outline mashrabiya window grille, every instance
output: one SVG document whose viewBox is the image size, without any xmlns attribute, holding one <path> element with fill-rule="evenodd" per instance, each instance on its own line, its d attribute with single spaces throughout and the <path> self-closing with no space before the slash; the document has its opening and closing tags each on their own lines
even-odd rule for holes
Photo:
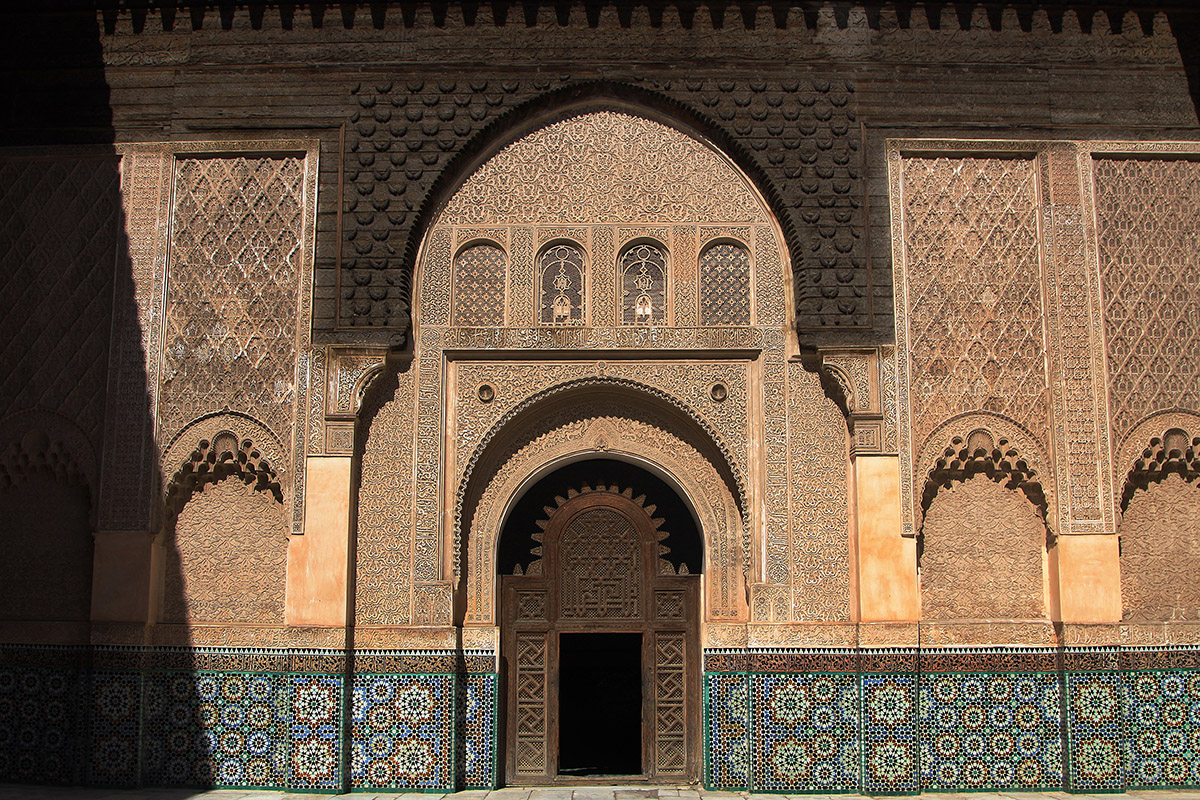
<svg viewBox="0 0 1200 800">
<path fill-rule="evenodd" d="M 579 325 L 584 321 L 584 292 L 585 270 L 582 250 L 570 244 L 562 243 L 546 248 L 539 260 L 540 290 L 540 322 L 544 324 Z"/>
<path fill-rule="evenodd" d="M 463 249 L 456 258 L 454 264 L 453 299 L 453 324 L 457 326 L 503 326 L 505 317 L 506 253 L 500 248 L 491 244 L 476 244 Z"/>
<path fill-rule="evenodd" d="M 700 261 L 701 300 L 700 319 L 702 325 L 725 325 L 736 326 L 749 325 L 751 321 L 750 256 L 746 248 L 732 243 L 718 243 L 705 250 Z"/>
<path fill-rule="evenodd" d="M 626 324 L 665 324 L 667 320 L 667 275 L 665 254 L 659 247 L 649 244 L 638 244 L 628 249 L 622 256 L 620 262 L 621 308 L 621 323 Z"/>
</svg>

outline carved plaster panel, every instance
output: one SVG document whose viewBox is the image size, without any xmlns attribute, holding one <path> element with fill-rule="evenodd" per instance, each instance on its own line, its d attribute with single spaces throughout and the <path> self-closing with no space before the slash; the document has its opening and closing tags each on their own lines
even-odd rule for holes
<svg viewBox="0 0 1200 800">
<path fill-rule="evenodd" d="M 286 456 L 288 452 L 287 444 L 279 439 L 272 430 L 259 421 L 245 414 L 233 412 L 217 412 L 193 421 L 183 428 L 173 440 L 166 444 L 162 457 L 164 473 L 168 478 L 177 472 L 202 440 L 212 442 L 219 433 L 227 431 L 232 434 L 238 443 L 249 439 L 280 477 L 285 495 L 290 489 Z"/>
<path fill-rule="evenodd" d="M 1110 425 L 1114 452 L 1111 491 L 1116 496 L 1130 463 L 1127 450 L 1144 446 L 1145 436 L 1132 434 L 1149 416 L 1162 412 L 1200 413 L 1200 325 L 1193 310 L 1200 304 L 1200 256 L 1195 239 L 1195 221 L 1200 209 L 1200 154 L 1194 144 L 1109 143 L 1091 147 L 1083 155 L 1094 176 L 1095 229 L 1091 238 L 1103 288 Z"/>
<path fill-rule="evenodd" d="M 1005 440 L 1008 444 L 1004 449 L 1015 449 L 1018 458 L 1028 465 L 1026 472 L 1030 479 L 1037 479 L 1046 496 L 1048 510 L 1046 522 L 1053 520 L 1056 497 L 1055 486 L 1048 476 L 1053 474 L 1049 457 L 1032 433 L 1013 421 L 995 414 L 983 413 L 968 413 L 951 418 L 932 431 L 914 458 L 914 470 L 918 500 L 926 494 L 937 464 L 957 437 L 965 442 L 973 432 L 984 431 L 990 436 L 994 446 Z M 915 519 L 918 530 L 923 523 L 921 508 L 919 504 L 915 510 Z"/>
<path fill-rule="evenodd" d="M 358 500 L 355 618 L 357 625 L 368 626 L 409 624 L 412 619 L 413 528 L 414 462 L 414 411 L 416 403 L 415 375 L 411 369 L 401 369 L 395 376 L 396 386 L 384 401 L 364 412 L 371 416 L 363 451 Z"/>
<path fill-rule="evenodd" d="M 922 608 L 922 620 L 954 619 L 959 620 L 1024 620 L 1046 618 L 1046 603 L 1043 596 L 1046 525 L 1040 514 L 1023 495 L 982 474 L 938 492 L 923 527 L 924 545 L 920 565 Z"/>
<path fill-rule="evenodd" d="M 877 360 L 874 352 L 828 352 L 822 351 L 822 361 L 825 366 L 832 368 L 835 377 L 841 385 L 846 396 L 848 410 L 852 412 L 869 412 L 880 410 L 875 387 L 876 382 L 873 378 Z"/>
<path fill-rule="evenodd" d="M 1184 431 L 1189 441 L 1200 436 L 1200 413 L 1181 410 L 1175 410 L 1155 414 L 1144 420 L 1131 429 L 1123 440 L 1116 442 L 1114 463 L 1117 471 L 1116 491 L 1123 493 L 1130 471 L 1135 467 L 1135 463 L 1149 446 L 1152 439 L 1157 438 L 1161 440 L 1166 431 L 1176 429 Z"/>
<path fill-rule="evenodd" d="M 767 578 L 778 583 L 772 575 L 777 559 L 782 558 L 790 569 L 790 619 L 801 622 L 814 621 L 828 622 L 850 620 L 850 591 L 849 512 L 847 426 L 841 411 L 823 392 L 818 375 L 804 369 L 798 361 L 787 364 L 788 474 L 789 495 L 785 499 L 790 527 L 789 548 L 781 553 L 772 553 L 768 539 Z"/>
<path fill-rule="evenodd" d="M 765 222 L 764 211 L 740 174 L 713 150 L 683 133 L 643 118 L 614 112 L 586 114 L 547 126 L 506 147 L 477 170 L 456 193 L 441 216 L 441 222 L 456 225 L 682 222 L 705 220 Z M 537 192 L 510 191 L 508 187 L 535 187 Z"/>
<path fill-rule="evenodd" d="M 1004 417 L 1020 428 L 1040 452 L 1056 451 L 1056 463 L 1043 463 L 1043 486 L 1057 498 L 1051 524 L 1058 534 L 1112 532 L 1114 520 L 1105 417 L 1098 275 L 1087 229 L 1094 205 L 1085 149 L 1093 143 L 1030 141 L 911 141 L 888 142 L 893 244 L 897 257 L 897 341 L 900 359 L 896 376 L 899 447 L 902 461 L 902 511 L 905 534 L 913 534 L 916 493 L 911 466 L 917 452 L 936 445 L 929 434 L 956 413 L 987 412 Z M 938 271 L 947 269 L 971 283 L 938 284 Z"/>
<path fill-rule="evenodd" d="M 101 498 L 98 529 L 111 531 L 148 530 L 154 525 L 154 505 L 150 500 L 157 487 L 157 461 L 154 449 L 154 410 L 158 393 L 159 353 L 161 334 L 161 305 L 168 230 L 171 160 L 166 152 L 137 148 L 122 153 L 122 194 L 128 251 L 127 269 L 117 268 L 113 296 L 128 298 L 122 303 L 114 303 L 109 359 L 109 374 L 102 471 L 106 478 Z"/>
<path fill-rule="evenodd" d="M 89 518 L 90 494 L 81 471 L 59 442 L 50 442 L 35 432 L 6 448 L 0 456 L 0 544 L 5 556 L 0 562 L 0 610 L 9 624 L 0 630 L 0 635 L 23 637 L 11 622 L 29 622 L 29 629 L 44 625 L 43 640 L 64 643 L 86 643 L 91 604 L 93 537 Z"/>
<path fill-rule="evenodd" d="M 106 401 L 106 362 L 114 358 L 109 339 L 116 323 L 133 336 L 137 325 L 125 302 L 112 302 L 129 288 L 114 276 L 128 271 L 122 228 L 121 163 L 110 151 L 90 148 L 68 151 L 60 147 L 33 151 L 7 150 L 0 155 L 0 302 L 0 336 L 5 354 L 0 372 L 0 417 L 23 411 L 72 421 L 87 440 L 87 451 L 101 454 L 108 427 Z M 138 477 L 148 477 L 146 454 L 148 438 L 144 405 L 123 430 L 130 437 L 121 444 L 141 457 L 123 466 Z M 116 505 L 138 504 L 135 516 L 145 515 L 148 486 L 140 485 L 130 475 L 106 473 L 106 480 L 128 481 L 131 495 L 108 502 L 100 516 L 107 523 Z M 36 428 L 49 432 L 40 422 L 24 417 L 31 427 L 7 431 L 18 439 Z M 141 358 L 126 375 L 145 383 Z M 91 504 L 97 505 L 99 483 L 91 481 Z M 86 465 L 93 479 L 98 465 L 93 462 Z M 75 456 L 82 459 L 85 453 L 74 447 Z M 22 420 L 9 418 L 9 427 Z"/>
<path fill-rule="evenodd" d="M 326 445 L 325 421 L 328 375 L 328 350 L 322 346 L 310 348 L 302 362 L 301 382 L 305 387 L 308 400 L 307 417 L 305 452 L 309 455 L 318 455 L 324 453 Z"/>
<path fill-rule="evenodd" d="M 896 281 L 897 344 L 904 357 L 900 369 L 902 493 L 905 534 L 914 533 L 912 458 L 933 430 L 955 414 L 985 409 L 1013 419 L 1044 437 L 1049 426 L 1047 383 L 1042 346 L 1042 249 L 1039 237 L 1037 171 L 1033 159 L 912 155 L 902 149 L 902 144 L 928 148 L 928 143 L 888 143 Z"/>
<path fill-rule="evenodd" d="M 1105 416 L 1104 366 L 1100 306 L 1100 288 L 1093 258 L 1088 254 L 1085 219 L 1091 220 L 1082 186 L 1091 184 L 1090 157 L 1078 143 L 1054 142 L 1046 146 L 1038 158 L 1044 195 L 1049 201 L 1042 204 L 1042 226 L 1046 263 L 1045 268 L 1049 370 L 1053 409 L 1058 532 L 1087 534 L 1112 533 L 1115 529 Z"/>
<path fill-rule="evenodd" d="M 331 363 L 328 391 L 330 399 L 326 413 L 339 416 L 349 416 L 357 413 L 367 386 L 383 366 L 384 353 L 377 351 L 350 350 L 334 349 L 331 354 Z"/>
<path fill-rule="evenodd" d="M 303 157 L 191 156 L 176 158 L 171 248 L 164 320 L 163 370 L 158 418 L 161 436 L 169 440 L 188 420 L 223 407 L 238 408 L 259 418 L 281 437 L 290 433 L 296 397 L 296 352 L 299 289 L 304 268 L 305 180 Z"/>
<path fill-rule="evenodd" d="M 293 530 L 303 531 L 303 456 L 314 436 L 308 421 L 309 407 L 312 256 L 315 232 L 317 145 L 314 141 L 269 140 L 229 142 L 175 142 L 118 146 L 125 164 L 123 186 L 134 284 L 125 291 L 136 300 L 143 342 L 125 335 L 126 325 L 115 325 L 112 358 L 115 365 L 109 391 L 118 415 L 130 413 L 148 392 L 156 425 L 155 439 L 165 451 L 185 426 L 209 413 L 230 409 L 254 415 L 287 445 L 275 464 L 290 472 Z M 104 449 L 127 460 L 138 457 L 123 441 L 137 438 L 126 436 Z M 139 349 L 149 355 L 140 370 L 124 363 Z M 105 463 L 105 474 L 126 475 L 123 465 Z M 138 497 L 139 489 L 122 487 L 121 497 Z M 150 384 L 135 391 L 132 375 Z"/>
<path fill-rule="evenodd" d="M 900 420 L 899 418 L 898 351 L 896 347 L 882 347 L 880 351 L 880 371 L 881 409 L 884 421 L 883 442 L 883 451 L 892 453 L 897 452 Z"/>
<path fill-rule="evenodd" d="M 268 493 L 256 491 L 238 479 L 228 478 L 207 486 L 182 508 L 167 546 L 166 584 L 162 610 L 163 622 L 190 623 L 283 623 L 288 531 L 286 508 Z"/>
<path fill-rule="evenodd" d="M 27 480 L 40 473 L 47 473 L 56 479 L 71 484 L 85 484 L 91 500 L 90 516 L 94 522 L 96 512 L 94 502 L 99 490 L 98 460 L 88 436 L 75 422 L 59 415 L 37 410 L 30 410 L 10 414 L 0 420 L 0 491 L 23 484 Z"/>
<path fill-rule="evenodd" d="M 912 392 L 911 419 L 913 442 L 919 446 L 936 426 L 952 415 L 979 409 L 1001 414 L 1041 433 L 1047 428 L 1047 397 L 1043 355 L 1041 253 L 1038 225 L 1037 171 L 1030 159 L 915 157 L 902 158 L 899 206 L 903 256 L 899 277 L 902 282 Z"/>
<path fill-rule="evenodd" d="M 1123 622 L 1135 623 L 1200 620 L 1200 583 L 1196 579 L 1196 566 L 1200 561 L 1200 485 L 1194 479 L 1189 482 L 1175 473 L 1136 492 L 1123 516 L 1120 532 L 1121 539 L 1120 562 Z"/>
<path fill-rule="evenodd" d="M 748 366 L 746 362 L 712 361 L 699 362 L 613 359 L 600 361 L 538 363 L 501 361 L 487 362 L 453 362 L 452 367 L 456 380 L 454 475 L 455 483 L 461 483 L 470 467 L 472 455 L 499 420 L 530 398 L 556 386 L 594 378 L 659 389 L 708 428 L 731 460 L 740 479 L 746 472 L 748 429 Z M 479 386 L 494 386 L 494 393 L 487 402 L 480 401 Z M 726 388 L 719 401 L 712 396 L 712 388 L 717 382 Z"/>
</svg>

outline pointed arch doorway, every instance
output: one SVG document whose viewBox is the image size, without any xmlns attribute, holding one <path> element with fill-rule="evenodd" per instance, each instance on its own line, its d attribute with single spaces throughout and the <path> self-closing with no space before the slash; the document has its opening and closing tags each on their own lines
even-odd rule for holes
<svg viewBox="0 0 1200 800">
<path fill-rule="evenodd" d="M 570 465 L 540 480 L 514 507 L 501 539 L 501 649 L 505 679 L 505 776 L 509 785 L 644 780 L 689 781 L 699 776 L 699 638 L 701 547 L 695 521 L 678 495 L 657 477 L 633 465 L 610 461 L 589 461 Z"/>
</svg>

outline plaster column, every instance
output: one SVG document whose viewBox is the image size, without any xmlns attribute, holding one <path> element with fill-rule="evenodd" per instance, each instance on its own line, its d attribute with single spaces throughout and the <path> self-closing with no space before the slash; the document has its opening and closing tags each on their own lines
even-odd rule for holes
<svg viewBox="0 0 1200 800">
<path fill-rule="evenodd" d="M 149 618 L 151 589 L 153 536 L 143 531 L 129 532 L 102 532 L 94 534 L 93 569 L 91 601 L 91 619 L 93 623 L 134 623 L 145 624 Z"/>
<path fill-rule="evenodd" d="M 1059 535 L 1052 565 L 1057 567 L 1054 573 L 1056 579 L 1058 615 L 1056 620 L 1068 624 L 1115 624 L 1120 622 L 1122 613 L 1121 584 L 1118 536 L 1111 534 L 1088 535 Z"/>
<path fill-rule="evenodd" d="M 916 540 L 902 535 L 900 493 L 900 461 L 897 455 L 859 454 L 852 459 L 856 498 L 859 619 L 861 623 L 882 622 L 915 622 L 919 619 L 920 607 L 916 565 Z"/>
<path fill-rule="evenodd" d="M 346 623 L 351 479 L 351 456 L 309 456 L 306 461 L 305 522 L 303 535 L 293 535 L 289 541 L 285 622 L 292 626 L 344 627 Z"/>
</svg>

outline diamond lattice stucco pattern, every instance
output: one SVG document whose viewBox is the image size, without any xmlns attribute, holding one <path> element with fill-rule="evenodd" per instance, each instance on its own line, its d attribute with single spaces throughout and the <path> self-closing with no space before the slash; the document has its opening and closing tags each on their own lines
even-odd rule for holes
<svg viewBox="0 0 1200 800">
<path fill-rule="evenodd" d="M 1097 159 L 1095 169 L 1098 248 L 1105 303 L 1104 316 L 1108 363 L 1110 416 L 1115 442 L 1120 442 L 1141 419 L 1155 411 L 1179 406 L 1200 411 L 1200 320 L 1196 313 L 1200 298 L 1200 162 L 1180 160 Z"/>
<path fill-rule="evenodd" d="M 1021 159 L 975 158 L 906 158 L 903 167 L 903 219 L 909 313 L 914 443 L 919 446 L 940 423 L 957 414 L 980 409 L 999 413 L 1044 436 L 1048 405 L 1043 346 L 1040 259 L 1036 173 L 1032 161 Z"/>
<path fill-rule="evenodd" d="M 170 264 L 168 270 L 161 399 L 159 405 L 161 440 L 165 442 L 196 416 L 228 407 L 255 415 L 287 442 L 296 392 L 295 375 L 297 301 L 304 210 L 303 193 L 304 160 L 294 157 L 196 157 L 177 160 Z"/>
<path fill-rule="evenodd" d="M 118 169 L 115 158 L 12 158 L 0 159 L 0 307 L 0 339 L 3 343 L 4 369 L 0 371 L 0 417 L 12 411 L 34 407 L 57 412 L 79 424 L 98 453 L 103 422 L 108 344 L 111 324 L 112 288 L 120 214 Z"/>
</svg>

